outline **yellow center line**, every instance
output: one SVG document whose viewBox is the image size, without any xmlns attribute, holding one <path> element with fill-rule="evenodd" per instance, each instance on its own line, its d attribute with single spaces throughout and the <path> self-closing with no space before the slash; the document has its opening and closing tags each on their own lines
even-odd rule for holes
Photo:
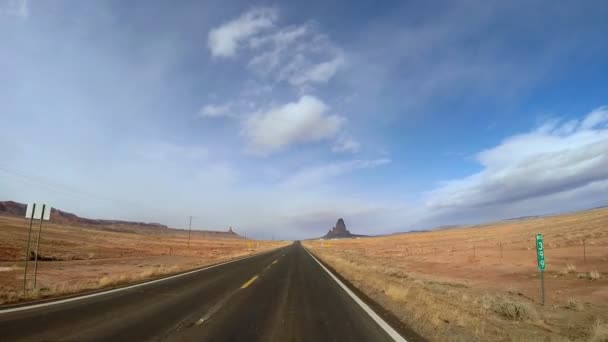
<svg viewBox="0 0 608 342">
<path fill-rule="evenodd" d="M 271 263 L 274 264 L 278 262 L 278 259 L 274 261 Z"/>
<path fill-rule="evenodd" d="M 256 275 L 244 284 L 241 287 L 241 289 L 247 288 L 250 285 L 258 278 L 258 275 Z"/>
</svg>

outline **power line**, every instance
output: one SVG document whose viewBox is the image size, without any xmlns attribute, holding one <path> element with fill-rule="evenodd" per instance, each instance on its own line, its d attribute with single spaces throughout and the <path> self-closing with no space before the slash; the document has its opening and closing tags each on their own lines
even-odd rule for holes
<svg viewBox="0 0 608 342">
<path fill-rule="evenodd" d="M 175 212 L 171 212 L 164 209 L 155 208 L 148 206 L 143 206 L 139 203 L 127 201 L 123 199 L 113 198 L 101 196 L 77 189 L 71 186 L 62 183 L 51 181 L 46 178 L 25 173 L 25 172 L 4 166 L 0 164 L 0 173 L 19 179 L 28 183 L 43 187 L 54 193 L 78 199 L 83 199 L 114 204 L 121 204 L 128 208 L 137 208 L 137 209 L 145 212 L 151 210 L 175 217 L 181 216 L 181 214 Z"/>
</svg>

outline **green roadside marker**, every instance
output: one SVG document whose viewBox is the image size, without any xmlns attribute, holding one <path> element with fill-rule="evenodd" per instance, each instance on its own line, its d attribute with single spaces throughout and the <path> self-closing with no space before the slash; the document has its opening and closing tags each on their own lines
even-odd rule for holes
<svg viewBox="0 0 608 342">
<path fill-rule="evenodd" d="M 541 277 L 541 289 L 542 303 L 544 306 L 545 302 L 544 279 L 544 270 L 546 269 L 545 254 L 543 234 L 538 233 L 536 237 L 537 259 Z"/>
<path fill-rule="evenodd" d="M 544 243 L 543 234 L 537 234 L 536 237 L 537 254 L 538 262 L 538 266 L 541 271 L 544 271 L 546 267 L 545 260 Z"/>
</svg>

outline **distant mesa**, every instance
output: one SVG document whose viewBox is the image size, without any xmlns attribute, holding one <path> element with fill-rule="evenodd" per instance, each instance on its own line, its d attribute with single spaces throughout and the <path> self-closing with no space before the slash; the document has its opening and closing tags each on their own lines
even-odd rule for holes
<svg viewBox="0 0 608 342">
<path fill-rule="evenodd" d="M 12 201 L 0 201 L 0 214 L 6 215 L 9 216 L 25 216 L 26 208 L 26 206 L 27 205 Z"/>
<path fill-rule="evenodd" d="M 323 238 L 325 239 L 344 238 L 358 237 L 363 235 L 361 235 L 351 234 L 347 229 L 344 220 L 341 218 L 339 218 L 335 226 L 331 229 L 329 231 Z"/>
<path fill-rule="evenodd" d="M 159 223 L 151 223 L 116 220 L 91 219 L 78 216 L 72 213 L 66 212 L 58 209 L 52 208 L 51 215 L 51 222 L 57 224 L 69 226 L 75 226 L 108 231 L 123 232 L 141 234 L 151 234 L 149 235 L 174 233 L 178 231 L 186 231 L 183 229 L 175 229 Z M 24 217 L 26 210 L 26 204 L 10 201 L 0 201 L 0 215 L 20 217 Z M 218 237 L 225 238 L 243 238 L 230 227 L 227 231 L 192 230 L 191 234 L 212 238 Z"/>
<path fill-rule="evenodd" d="M 157 232 L 166 231 L 170 228 L 168 226 L 157 223 L 149 223 L 128 221 L 116 220 L 112 220 L 92 219 L 80 217 L 72 213 L 66 212 L 52 207 L 51 214 L 51 221 L 54 223 L 66 225 L 75 225 L 97 227 L 102 227 L 106 230 L 141 232 L 138 230 L 149 230 Z M 26 208 L 26 204 L 10 201 L 0 201 L 0 215 L 25 217 Z"/>
</svg>

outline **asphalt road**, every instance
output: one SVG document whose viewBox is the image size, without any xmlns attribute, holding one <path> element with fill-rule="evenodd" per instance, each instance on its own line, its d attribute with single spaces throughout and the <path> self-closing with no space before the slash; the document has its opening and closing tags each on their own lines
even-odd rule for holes
<svg viewBox="0 0 608 342">
<path fill-rule="evenodd" d="M 298 242 L 290 246 L 260 255 L 216 267 L 155 283 L 74 301 L 8 313 L 0 311 L 0 341 L 135 341 L 148 340 L 195 341 L 393 341 L 386 331 L 364 311 L 308 253 Z M 418 340 L 417 336 L 409 335 L 407 341 Z"/>
</svg>

